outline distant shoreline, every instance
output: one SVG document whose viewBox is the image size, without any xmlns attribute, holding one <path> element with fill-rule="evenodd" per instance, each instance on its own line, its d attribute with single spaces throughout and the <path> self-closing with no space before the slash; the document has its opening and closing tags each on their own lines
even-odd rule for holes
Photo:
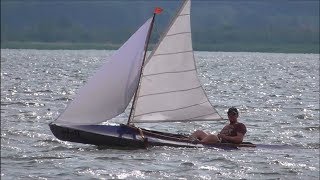
<svg viewBox="0 0 320 180">
<path fill-rule="evenodd" d="M 200 44 L 194 43 L 193 47 L 195 51 L 207 51 L 238 52 L 258 52 L 281 53 L 306 53 L 319 54 L 319 44 L 276 44 L 264 43 L 266 44 L 260 43 L 246 43 L 248 44 L 240 43 L 235 43 L 213 44 Z M 53 50 L 63 49 L 72 50 L 83 50 L 87 49 L 106 50 L 115 50 L 119 48 L 122 44 L 104 43 L 83 43 L 61 42 L 12 42 L 1 42 L 1 49 L 30 49 Z M 155 46 L 152 43 L 149 47 L 151 48 Z"/>
</svg>

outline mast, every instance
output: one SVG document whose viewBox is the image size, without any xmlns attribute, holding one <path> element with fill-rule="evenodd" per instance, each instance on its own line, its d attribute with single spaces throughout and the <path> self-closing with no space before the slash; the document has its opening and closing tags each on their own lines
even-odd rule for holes
<svg viewBox="0 0 320 180">
<path fill-rule="evenodd" d="M 148 47 L 154 23 L 156 14 L 158 14 L 162 12 L 162 9 L 157 7 L 154 11 L 150 28 L 149 28 L 147 37 L 145 45 L 145 50 L 141 67 L 140 71 L 139 80 L 138 86 L 135 92 L 136 92 L 134 96 L 133 101 L 131 107 L 130 114 L 128 120 L 127 125 L 129 125 L 133 117 L 134 107 L 135 102 L 136 104 L 136 100 L 138 89 L 139 91 L 140 84 L 143 68 L 145 64 L 146 55 L 148 50 Z"/>
</svg>

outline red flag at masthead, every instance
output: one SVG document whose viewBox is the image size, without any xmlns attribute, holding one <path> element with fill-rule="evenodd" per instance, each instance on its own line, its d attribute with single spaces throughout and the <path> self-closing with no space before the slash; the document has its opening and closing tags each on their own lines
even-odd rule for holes
<svg viewBox="0 0 320 180">
<path fill-rule="evenodd" d="M 155 15 L 156 14 L 160 14 L 163 10 L 162 8 L 158 7 L 157 6 L 154 10 Z"/>
</svg>

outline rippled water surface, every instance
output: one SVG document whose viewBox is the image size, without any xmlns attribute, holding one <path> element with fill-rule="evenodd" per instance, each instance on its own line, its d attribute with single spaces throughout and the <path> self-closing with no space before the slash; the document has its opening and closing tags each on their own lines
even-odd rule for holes
<svg viewBox="0 0 320 180">
<path fill-rule="evenodd" d="M 1 179 L 319 179 L 319 54 L 288 54 L 254 53 L 196 52 L 195 56 L 197 61 L 199 75 L 210 100 L 225 119 L 227 107 L 236 106 L 240 111 L 240 121 L 246 123 L 248 131 L 244 140 L 262 145 L 258 148 L 252 148 L 236 150 L 178 148 L 164 147 L 156 147 L 148 149 L 132 150 L 103 149 L 95 146 L 60 141 L 53 136 L 48 126 L 64 109 L 90 75 L 98 67 L 111 55 L 113 51 L 79 51 L 57 50 L 53 51 L 41 50 L 15 50 L 1 49 Z M 215 133 L 219 131 L 227 122 L 227 120 L 214 122 L 199 122 L 143 125 L 149 128 L 171 132 L 192 133 L 196 128 Z M 127 114 L 123 114 L 120 118 L 125 119 Z"/>
</svg>

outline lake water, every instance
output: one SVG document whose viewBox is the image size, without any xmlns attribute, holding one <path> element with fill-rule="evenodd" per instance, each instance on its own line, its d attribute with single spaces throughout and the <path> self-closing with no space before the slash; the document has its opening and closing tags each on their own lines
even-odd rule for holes
<svg viewBox="0 0 320 180">
<path fill-rule="evenodd" d="M 94 146 L 60 141 L 55 138 L 47 125 L 56 119 L 90 75 L 111 55 L 113 51 L 81 50 L 15 50 L 1 49 L 1 179 L 187 179 L 319 179 L 319 54 L 244 53 L 212 52 L 195 52 L 199 75 L 210 100 L 221 115 L 225 118 L 227 109 L 231 106 L 236 106 L 240 111 L 240 121 L 247 125 L 248 132 L 244 140 L 268 146 L 257 148 L 248 148 L 237 150 L 155 147 L 149 149 L 131 150 L 103 149 Z M 227 120 L 212 122 L 198 122 L 143 125 L 150 128 L 172 132 L 192 133 L 195 129 L 200 129 L 210 132 L 216 133 L 226 124 Z"/>
</svg>

